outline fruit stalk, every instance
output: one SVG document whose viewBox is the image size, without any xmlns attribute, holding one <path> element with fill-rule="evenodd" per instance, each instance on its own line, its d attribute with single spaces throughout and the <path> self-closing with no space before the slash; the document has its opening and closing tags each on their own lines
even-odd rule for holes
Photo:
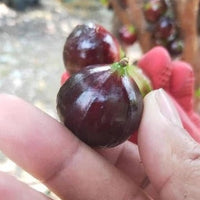
<svg viewBox="0 0 200 200">
<path fill-rule="evenodd" d="M 116 0 L 109 0 L 111 5 L 112 5 L 114 11 L 116 15 L 116 17 L 117 15 L 120 21 L 123 25 L 128 25 L 132 24 L 126 11 L 123 11 L 125 10 L 121 8 L 118 1 Z"/>
<path fill-rule="evenodd" d="M 147 23 L 144 16 L 142 9 L 143 1 L 133 0 L 127 0 L 127 4 L 130 9 L 130 14 L 131 20 L 134 24 L 138 32 L 138 39 L 140 44 L 143 51 L 143 52 L 147 52 L 151 47 L 153 47 L 152 41 L 151 37 L 152 37 L 151 33 L 148 30 Z"/>
</svg>

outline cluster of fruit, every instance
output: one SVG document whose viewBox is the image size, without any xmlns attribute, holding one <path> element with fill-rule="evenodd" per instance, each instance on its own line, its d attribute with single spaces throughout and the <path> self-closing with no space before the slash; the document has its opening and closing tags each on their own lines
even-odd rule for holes
<svg viewBox="0 0 200 200">
<path fill-rule="evenodd" d="M 148 24 L 148 30 L 151 34 L 152 36 L 152 40 L 155 45 L 161 45 L 168 49 L 168 50 L 172 56 L 177 56 L 181 54 L 183 49 L 183 42 L 180 36 L 177 24 L 174 16 L 174 12 L 173 7 L 170 2 L 171 1 L 163 0 L 144 0 L 143 6 L 143 10 L 144 16 Z M 133 45 L 137 38 L 137 32 L 136 28 L 132 25 L 120 25 L 117 32 L 118 37 L 123 44 L 128 45 Z M 117 0 L 118 4 L 122 10 L 123 8 L 125 12 L 129 12 L 127 8 L 128 6 L 126 0 Z M 112 1 L 107 0 L 105 1 L 101 3 L 107 4 L 108 8 L 113 8 L 112 3 Z"/>
<path fill-rule="evenodd" d="M 57 108 L 59 116 L 64 125 L 72 131 L 76 136 L 89 145 L 95 147 L 110 147 L 118 145 L 128 139 L 138 128 L 140 123 L 143 107 L 143 96 L 151 90 L 150 82 L 137 67 L 129 63 L 127 58 L 122 58 L 119 43 L 113 35 L 100 25 L 90 23 L 76 26 L 67 38 L 64 47 L 63 56 L 65 67 L 67 72 L 63 74 L 61 82 L 62 84 L 57 96 Z"/>
<path fill-rule="evenodd" d="M 153 32 L 153 39 L 155 42 L 155 44 L 161 45 L 166 47 L 169 51 L 171 55 L 176 56 L 180 54 L 182 52 L 183 48 L 183 42 L 180 38 L 178 27 L 175 20 L 172 6 L 169 1 L 161 0 L 147 0 L 144 4 L 143 11 L 144 9 L 144 15 L 146 19 L 149 23 L 150 27 L 149 29 Z"/>
</svg>

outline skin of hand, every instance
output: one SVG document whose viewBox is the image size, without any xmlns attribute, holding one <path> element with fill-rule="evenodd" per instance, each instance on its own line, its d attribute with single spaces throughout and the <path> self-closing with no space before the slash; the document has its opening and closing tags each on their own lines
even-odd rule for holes
<svg viewBox="0 0 200 200">
<path fill-rule="evenodd" d="M 0 94 L 0 106 L 1 110 L 0 121 L 0 148 L 2 152 L 24 169 L 38 179 L 63 200 L 99 200 L 108 200 L 112 199 L 119 200 L 125 199 L 129 200 L 144 200 L 148 199 L 162 200 L 199 199 L 200 193 L 199 189 L 200 183 L 200 143 L 200 129 L 192 120 L 186 111 L 170 93 L 170 90 L 156 89 L 144 97 L 144 108 L 142 120 L 138 132 L 138 145 L 128 141 L 116 147 L 108 149 L 92 149 L 80 141 L 67 129 L 57 121 L 33 106 L 19 98 L 5 94 Z M 2 172 L 0 175 L 0 196 L 7 200 L 22 200 L 29 199 L 46 200 L 50 198 L 32 189 L 28 186 L 9 175 Z"/>
</svg>

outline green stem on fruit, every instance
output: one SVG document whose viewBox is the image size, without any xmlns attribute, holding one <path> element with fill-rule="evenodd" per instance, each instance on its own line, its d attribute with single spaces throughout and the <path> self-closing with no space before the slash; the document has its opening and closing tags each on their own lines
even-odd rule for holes
<svg viewBox="0 0 200 200">
<path fill-rule="evenodd" d="M 117 71 L 120 76 L 124 76 L 127 75 L 131 77 L 136 83 L 143 97 L 152 90 L 152 86 L 150 81 L 146 75 L 141 71 L 143 70 L 139 68 L 135 65 L 129 65 L 129 61 L 127 57 L 124 57 L 118 62 L 112 64 L 111 67 L 113 72 L 115 72 Z"/>
<path fill-rule="evenodd" d="M 126 73 L 126 68 L 128 65 L 128 61 L 129 63 L 128 58 L 125 57 L 123 58 L 118 62 L 116 62 L 111 65 L 111 68 L 113 72 L 117 71 L 118 72 L 120 76 L 124 76 Z"/>
</svg>

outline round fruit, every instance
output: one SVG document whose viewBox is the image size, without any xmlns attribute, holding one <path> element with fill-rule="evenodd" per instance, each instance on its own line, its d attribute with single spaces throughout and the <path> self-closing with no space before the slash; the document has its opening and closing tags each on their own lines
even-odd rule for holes
<svg viewBox="0 0 200 200">
<path fill-rule="evenodd" d="M 155 22 L 166 12 L 167 8 L 167 6 L 164 0 L 148 0 L 144 5 L 143 9 L 144 11 L 145 19 L 146 17 L 147 21 L 154 23 Z"/>
<path fill-rule="evenodd" d="M 120 39 L 124 44 L 131 45 L 137 40 L 137 36 L 135 27 L 131 25 L 129 26 L 122 26 L 119 30 L 119 37 Z"/>
<path fill-rule="evenodd" d="M 66 81 L 60 89 L 57 96 L 57 109 L 61 120 L 64 124 L 67 127 L 79 138 L 87 144 L 93 147 L 113 147 L 125 141 L 138 129 L 142 115 L 143 105 L 143 101 L 142 96 L 135 81 L 129 76 L 127 68 L 127 60 L 122 60 L 111 65 L 97 65 L 89 66 L 74 74 Z"/>
<path fill-rule="evenodd" d="M 158 38 L 167 39 L 172 36 L 176 34 L 176 28 L 174 20 L 172 18 L 164 16 L 164 17 L 161 18 L 156 25 L 155 30 L 155 38 Z"/>
<path fill-rule="evenodd" d="M 183 50 L 184 45 L 182 40 L 178 39 L 177 39 L 173 41 L 168 44 L 167 48 L 171 55 L 173 56 L 177 56 L 181 54 Z"/>
<path fill-rule="evenodd" d="M 89 65 L 98 64 L 109 64 L 120 60 L 120 47 L 116 38 L 112 35 L 106 29 L 99 25 L 91 23 L 85 24 L 76 26 L 67 39 L 64 46 L 63 55 L 64 63 L 66 68 L 68 72 L 72 74 L 77 72 L 81 69 Z"/>
</svg>

